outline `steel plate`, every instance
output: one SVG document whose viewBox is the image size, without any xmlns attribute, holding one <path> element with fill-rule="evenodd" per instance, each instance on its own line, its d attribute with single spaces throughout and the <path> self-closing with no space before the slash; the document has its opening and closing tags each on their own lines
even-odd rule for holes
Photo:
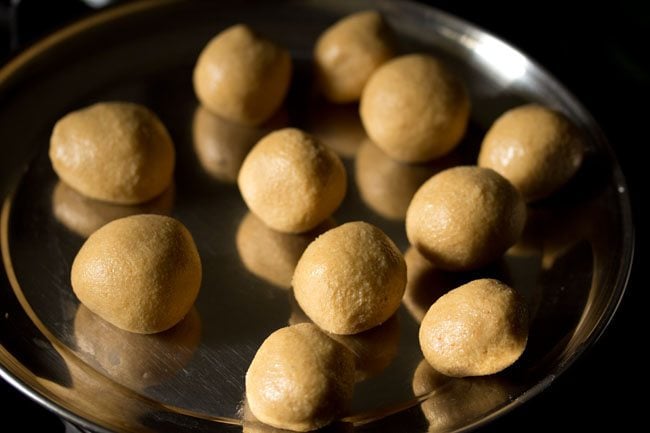
<svg viewBox="0 0 650 433">
<path fill-rule="evenodd" d="M 346 341 L 357 350 L 359 373 L 350 415 L 333 427 L 333 431 L 461 431 L 484 423 L 539 393 L 598 337 L 614 313 L 625 289 L 633 248 L 633 231 L 626 185 L 609 145 L 589 114 L 559 83 L 523 54 L 473 25 L 430 8 L 407 1 L 309 1 L 234 3 L 187 1 L 137 2 L 104 12 L 64 29 L 27 50 L 0 71 L 0 193 L 3 203 L 0 227 L 3 267 L 0 277 L 0 374 L 34 399 L 81 426 L 98 431 L 241 431 L 269 431 L 251 419 L 244 405 L 244 374 L 258 346 L 274 329 L 306 319 L 291 297 L 290 276 L 296 260 L 315 233 L 299 236 L 274 234 L 249 214 L 233 181 L 242 159 L 260 134 L 279 126 L 294 125 L 314 132 L 343 156 L 350 177 L 347 197 L 328 225 L 363 219 L 383 228 L 406 254 L 409 269 L 409 288 L 397 316 L 374 330 Z M 469 274 L 446 274 L 429 268 L 409 247 L 403 228 L 404 209 L 418 185 L 440 169 L 453 164 L 474 164 L 481 138 L 493 120 L 506 109 L 533 100 L 562 111 L 580 127 L 589 145 L 587 158 L 576 178 L 554 198 L 532 206 L 524 239 L 492 267 Z M 428 52 L 443 58 L 467 82 L 473 106 L 469 131 L 458 151 L 436 164 L 409 166 L 392 162 L 365 139 L 354 107 L 331 107 L 317 101 L 312 80 L 311 49 L 320 32 L 344 14 L 367 8 L 379 9 L 399 36 L 402 52 Z M 158 336 L 138 336 L 119 331 L 79 306 L 68 281 L 71 262 L 86 236 L 99 226 L 117 217 L 144 212 L 171 214 L 191 230 L 203 259 L 204 277 L 196 307 L 179 326 Z M 142 102 L 158 114 L 169 129 L 178 150 L 174 187 L 153 202 L 137 207 L 117 207 L 88 200 L 58 182 L 47 157 L 49 136 L 56 120 L 71 110 L 105 99 Z M 418 321 L 436 296 L 463 281 L 481 276 L 498 276 L 522 291 L 532 312 L 529 346 L 518 364 L 496 376 L 472 379 L 446 379 L 425 366 L 417 341 Z M 192 91 L 191 72 L 200 49 L 220 30 L 241 21 L 291 49 L 296 72 L 285 108 L 265 127 L 255 131 L 228 125 L 201 110 Z"/>
</svg>

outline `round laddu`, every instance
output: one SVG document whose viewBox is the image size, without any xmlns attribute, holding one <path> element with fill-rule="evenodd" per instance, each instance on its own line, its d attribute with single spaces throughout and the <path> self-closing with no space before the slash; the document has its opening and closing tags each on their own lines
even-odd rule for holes
<svg viewBox="0 0 650 433">
<path fill-rule="evenodd" d="M 359 100 L 366 82 L 377 68 L 394 56 L 393 39 L 390 30 L 378 12 L 374 11 L 362 11 L 343 18 L 330 27 L 318 38 L 314 51 L 314 58 L 316 66 L 316 71 L 320 87 L 325 97 L 332 102 L 339 103 L 353 102 Z"/>
<path fill-rule="evenodd" d="M 145 202 L 157 196 L 170 186 L 174 170 L 175 154 L 173 143 L 166 129 L 154 113 L 141 105 L 123 102 L 103 102 L 69 113 L 57 122 L 51 135 L 49 153 L 53 168 L 61 180 L 87 197 L 108 202 L 123 204 L 136 204 Z"/>
<path fill-rule="evenodd" d="M 438 268 L 452 271 L 476 269 L 486 265 L 497 259 L 520 238 L 526 219 L 526 206 L 517 190 L 504 178 L 493 170 L 474 166 L 461 166 L 442 171 L 423 184 L 414 196 L 407 211 L 406 220 L 406 230 L 409 241 Z"/>
<path fill-rule="evenodd" d="M 489 375 L 499 372 L 513 364 L 522 354 L 526 346 L 528 334 L 527 324 L 528 320 L 526 307 L 521 298 L 515 290 L 497 280 L 489 279 L 479 279 L 461 286 L 440 297 L 431 307 L 421 323 L 419 334 L 420 345 L 426 360 L 436 370 L 448 376 L 456 377 Z"/>
<path fill-rule="evenodd" d="M 291 57 L 288 51 L 272 42 L 257 35 L 247 25 L 239 24 L 224 30 L 211 40 L 201 52 L 194 70 L 193 79 L 195 93 L 203 105 L 216 114 L 232 121 L 254 125 L 259 124 L 270 118 L 281 105 L 289 88 L 292 71 Z"/>
<path fill-rule="evenodd" d="M 500 116 L 494 123 L 484 138 L 478 160 L 478 164 L 496 171 L 506 178 L 518 189 L 527 202 L 534 201 L 549 196 L 569 181 L 579 168 L 582 162 L 584 153 L 584 143 L 578 129 L 562 114 L 539 105 L 531 104 L 511 109 Z"/>
<path fill-rule="evenodd" d="M 160 332 L 172 327 L 186 315 L 194 303 L 199 291 L 202 273 L 200 258 L 191 234 L 180 222 L 170 217 L 155 215 L 136 215 L 112 221 L 92 234 L 83 245 L 74 260 L 71 273 L 71 282 L 74 293 L 87 308 L 118 328 L 133 332 L 147 334 Z"/>
<path fill-rule="evenodd" d="M 465 133 L 470 111 L 470 102 L 464 84 L 438 60 L 426 54 L 413 54 L 396 58 L 384 64 L 372 75 L 363 91 L 360 104 L 360 112 L 363 124 L 370 138 L 389 156 L 402 162 L 425 162 L 442 156 L 450 152 L 460 141 Z"/>
<path fill-rule="evenodd" d="M 355 379 L 355 366 L 351 353 L 344 347 L 327 336 L 310 322 L 278 329 L 264 341 L 258 350 L 246 374 L 246 397 L 249 409 L 258 420 L 273 427 L 299 431 L 308 431 L 315 430 L 328 424 L 345 414 L 352 396 Z"/>
<path fill-rule="evenodd" d="M 403 256 L 390 238 L 378 228 L 364 222 L 351 222 L 327 231 L 308 246 L 298 263 L 293 278 L 293 286 L 295 299 L 308 317 L 321 328 L 332 333 L 345 335 L 358 333 L 379 325 L 391 317 L 399 307 L 406 283 L 406 267 Z"/>
<path fill-rule="evenodd" d="M 312 229 L 325 220 L 339 207 L 345 195 L 347 186 L 347 177 L 345 169 L 339 157 L 331 150 L 310 135 L 300 130 L 292 128 L 286 128 L 270 133 L 258 142 L 245 159 L 238 177 L 238 184 L 243 198 L 250 210 L 268 226 L 277 231 L 292 233 L 301 233 Z"/>
</svg>

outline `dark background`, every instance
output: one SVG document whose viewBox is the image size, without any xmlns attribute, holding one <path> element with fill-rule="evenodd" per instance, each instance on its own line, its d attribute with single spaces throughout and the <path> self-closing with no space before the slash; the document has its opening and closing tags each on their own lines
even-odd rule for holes
<svg viewBox="0 0 650 433">
<path fill-rule="evenodd" d="M 613 146 L 627 178 L 633 201 L 637 239 L 634 269 L 627 293 L 618 312 L 602 338 L 544 392 L 529 402 L 481 430 L 487 432 L 575 430 L 601 430 L 614 428 L 618 431 L 638 429 L 644 417 L 642 404 L 645 393 L 645 362 L 639 351 L 646 341 L 645 307 L 640 298 L 640 277 L 643 227 L 640 213 L 641 193 L 641 160 L 639 152 L 648 148 L 650 80 L 649 58 L 650 2 L 645 7 L 639 1 L 595 2 L 587 6 L 555 1 L 514 3 L 502 1 L 478 2 L 449 0 L 425 2 L 470 21 L 515 45 L 541 64 L 573 92 L 599 122 Z M 79 0 L 22 0 L 17 7 L 17 42 L 10 34 L 8 6 L 16 1 L 0 0 L 0 66 L 12 55 L 12 45 L 21 48 L 69 22 L 94 11 Z M 34 428 L 50 432 L 63 431 L 63 425 L 57 418 L 0 380 L 0 401 L 4 402 L 0 423 L 0 431 L 4 431 L 3 425 L 21 425 L 24 431 Z"/>
</svg>

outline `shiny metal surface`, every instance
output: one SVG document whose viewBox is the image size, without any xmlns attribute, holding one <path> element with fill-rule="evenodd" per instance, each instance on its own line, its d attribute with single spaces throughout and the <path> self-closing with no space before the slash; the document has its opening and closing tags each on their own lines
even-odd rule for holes
<svg viewBox="0 0 650 433">
<path fill-rule="evenodd" d="M 380 327 L 343 341 L 357 353 L 358 377 L 351 415 L 333 427 L 332 431 L 456 431 L 478 426 L 540 392 L 601 334 L 623 295 L 633 251 L 633 233 L 626 185 L 611 151 L 594 121 L 566 90 L 521 53 L 471 25 L 434 10 L 409 2 L 331 0 L 247 5 L 174 1 L 134 3 L 93 17 L 64 30 L 34 46 L 0 71 L 0 193 L 3 203 L 0 227 L 3 267 L 0 277 L 0 374 L 35 399 L 78 424 L 97 431 L 273 431 L 253 421 L 244 405 L 244 374 L 260 342 L 276 328 L 306 319 L 291 296 L 289 280 L 294 265 L 311 237 L 333 225 L 362 218 L 383 228 L 406 254 L 410 278 L 403 304 L 394 318 Z M 552 199 L 532 207 L 524 239 L 493 267 L 469 274 L 440 273 L 408 246 L 403 227 L 405 207 L 418 185 L 444 166 L 474 162 L 483 133 L 501 111 L 526 101 L 539 101 L 564 112 L 581 127 L 589 144 L 588 159 L 572 183 Z M 393 163 L 365 139 L 354 108 L 325 107 L 313 94 L 309 56 L 317 35 L 340 16 L 365 7 L 379 9 L 400 36 L 403 52 L 424 51 L 443 57 L 468 83 L 473 105 L 470 129 L 460 149 L 436 164 L 411 166 Z M 169 213 L 184 222 L 196 239 L 204 266 L 204 279 L 195 310 L 177 327 L 160 335 L 140 336 L 117 330 L 78 305 L 69 284 L 69 266 L 87 234 L 111 219 L 139 212 Z M 177 147 L 175 186 L 153 202 L 133 208 L 113 206 L 85 199 L 58 182 L 47 158 L 48 137 L 56 120 L 67 112 L 96 101 L 115 99 L 140 102 L 154 110 L 168 127 Z M 272 232 L 249 214 L 233 182 L 242 159 L 255 140 L 266 131 L 284 125 L 301 126 L 316 133 L 343 156 L 349 175 L 349 192 L 340 210 L 316 232 L 294 237 Z M 531 310 L 531 330 L 528 349 L 516 366 L 494 377 L 461 380 L 442 377 L 423 364 L 417 341 L 418 323 L 429 304 L 444 291 L 477 276 L 499 276 L 523 292 Z M 253 131 L 224 122 L 199 109 L 191 87 L 191 70 L 200 49 L 219 29 L 243 21 L 292 49 L 296 70 L 287 106 L 267 125 Z"/>
</svg>

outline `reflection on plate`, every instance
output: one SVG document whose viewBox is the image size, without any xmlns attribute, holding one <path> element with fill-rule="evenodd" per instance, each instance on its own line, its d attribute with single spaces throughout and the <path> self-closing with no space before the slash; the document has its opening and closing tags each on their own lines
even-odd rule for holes
<svg viewBox="0 0 650 433">
<path fill-rule="evenodd" d="M 104 320 L 80 304 L 74 320 L 74 337 L 76 345 L 75 353 L 82 359 L 112 380 L 134 390 L 139 390 L 160 383 L 176 374 L 189 363 L 200 342 L 201 330 L 201 321 L 198 313 L 194 307 L 183 320 L 172 328 L 162 333 L 147 335 L 133 333 L 119 329 Z"/>
<path fill-rule="evenodd" d="M 236 183 L 239 170 L 250 149 L 265 135 L 273 130 L 287 125 L 287 111 L 281 110 L 268 121 L 260 126 L 251 126 L 235 123 L 222 118 L 200 105 L 196 110 L 193 121 L 193 137 L 194 149 L 201 166 L 210 176 L 225 182 Z"/>
<path fill-rule="evenodd" d="M 509 400 L 510 396 L 505 381 L 497 376 L 458 378 L 447 377 L 434 369 L 423 359 L 415 371 L 413 378 L 413 390 L 416 395 L 431 395 L 420 406 L 423 413 L 429 423 L 428 432 L 437 432 L 448 431 L 461 425 L 472 421 L 491 409 L 500 407 Z"/>
<path fill-rule="evenodd" d="M 279 288 L 290 289 L 295 268 L 302 254 L 309 244 L 319 235 L 336 226 L 335 221 L 331 218 L 320 224 L 314 229 L 306 233 L 296 234 L 278 232 L 265 225 L 260 219 L 249 211 L 241 221 L 237 230 L 236 239 L 237 250 L 244 266 L 253 274 Z"/>
<path fill-rule="evenodd" d="M 104 202 L 87 197 L 58 180 L 52 195 L 52 212 L 57 219 L 70 230 L 83 237 L 87 237 L 104 225 L 116 219 L 138 214 L 152 214 L 169 215 L 172 210 L 174 198 L 174 185 L 170 186 L 159 196 L 145 203 L 136 205 L 121 205 Z"/>
<path fill-rule="evenodd" d="M 353 158 L 356 154 L 360 146 L 367 137 L 360 118 L 358 104 L 346 104 L 344 105 L 328 103 L 324 101 L 319 101 L 314 103 L 310 107 L 309 118 L 306 126 L 306 130 L 314 135 L 343 158 Z"/>
<path fill-rule="evenodd" d="M 412 198 L 421 185 L 432 176 L 445 169 L 460 164 L 461 160 L 456 152 L 451 155 L 426 164 L 409 164 L 398 162 L 390 158 L 367 138 L 362 143 L 355 160 L 356 181 L 363 201 L 378 214 L 388 219 L 399 221 L 403 221 Z"/>
<path fill-rule="evenodd" d="M 399 314 L 395 314 L 383 323 L 366 331 L 357 334 L 349 335 L 326 334 L 346 347 L 354 355 L 356 372 L 355 373 L 356 381 L 360 382 L 380 374 L 394 361 L 398 354 L 400 342 L 400 323 Z M 291 293 L 291 314 L 288 321 L 288 326 L 311 321 L 298 304 Z"/>
</svg>

